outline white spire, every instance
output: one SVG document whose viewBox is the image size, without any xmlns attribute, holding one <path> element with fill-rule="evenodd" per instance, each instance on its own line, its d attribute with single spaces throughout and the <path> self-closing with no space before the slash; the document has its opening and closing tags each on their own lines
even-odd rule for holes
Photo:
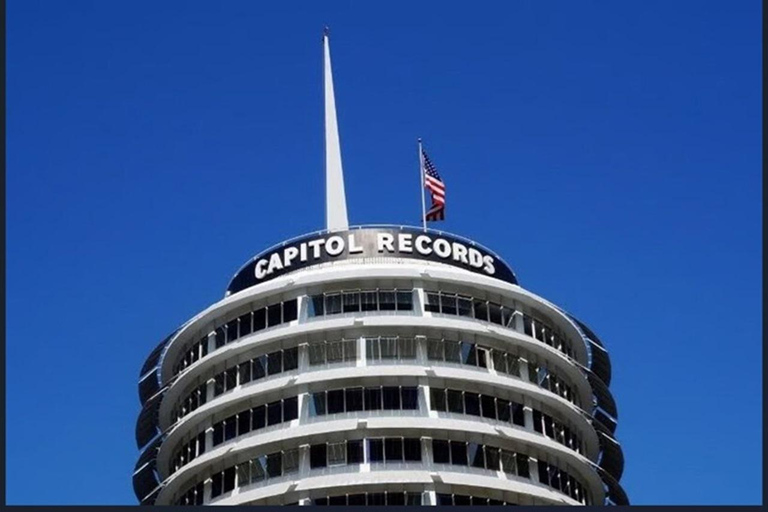
<svg viewBox="0 0 768 512">
<path fill-rule="evenodd" d="M 324 52 L 325 115 L 326 199 L 326 228 L 331 231 L 348 230 L 348 220 L 339 139 L 331 64 L 328 31 L 326 26 L 323 36 Z"/>
</svg>

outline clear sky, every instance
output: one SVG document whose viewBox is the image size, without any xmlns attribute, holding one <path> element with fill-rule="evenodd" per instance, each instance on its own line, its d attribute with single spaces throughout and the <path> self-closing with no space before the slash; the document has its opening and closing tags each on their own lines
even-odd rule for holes
<svg viewBox="0 0 768 512">
<path fill-rule="evenodd" d="M 417 138 L 421 136 L 448 189 L 447 220 L 435 226 L 469 237 L 499 252 L 515 270 L 522 285 L 573 312 L 598 333 L 611 353 L 619 415 L 618 436 L 627 459 L 623 484 L 634 504 L 758 504 L 761 499 L 762 410 L 761 371 L 761 3 L 757 1 L 659 1 L 333 2 L 9 0 L 7 7 L 7 502 L 14 504 L 134 504 L 130 477 L 138 454 L 133 433 L 139 406 L 137 380 L 142 362 L 158 341 L 198 311 L 221 299 L 230 276 L 255 253 L 285 238 L 324 228 L 321 27 L 329 24 L 350 223 L 419 223 Z"/>
</svg>

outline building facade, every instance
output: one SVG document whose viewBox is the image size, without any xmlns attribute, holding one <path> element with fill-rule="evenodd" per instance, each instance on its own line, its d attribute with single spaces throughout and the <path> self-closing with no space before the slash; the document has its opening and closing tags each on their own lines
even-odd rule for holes
<svg viewBox="0 0 768 512">
<path fill-rule="evenodd" d="M 612 366 L 602 343 L 587 326 L 557 306 L 519 286 L 514 272 L 493 252 L 473 242 L 447 233 L 413 227 L 363 227 L 341 231 L 319 232 L 282 243 L 253 258 L 232 278 L 225 298 L 196 315 L 160 343 L 143 366 L 138 390 L 142 405 L 135 436 L 141 453 L 132 479 L 141 504 L 367 505 L 558 504 L 579 505 L 628 504 L 620 483 L 624 457 L 615 436 L 617 408 L 609 390 Z"/>
</svg>

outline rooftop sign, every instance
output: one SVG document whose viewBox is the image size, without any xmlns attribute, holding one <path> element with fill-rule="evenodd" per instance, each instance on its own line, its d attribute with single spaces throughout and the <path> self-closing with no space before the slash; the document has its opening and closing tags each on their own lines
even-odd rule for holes
<svg viewBox="0 0 768 512">
<path fill-rule="evenodd" d="M 387 228 L 364 228 L 309 235 L 285 243 L 260 254 L 239 270 L 228 286 L 227 295 L 232 294 L 291 272 L 317 264 L 340 260 L 379 257 L 390 257 L 436 261 L 514 284 L 518 284 L 514 273 L 496 254 L 467 240 L 440 232 L 426 231 L 409 227 L 391 227 Z"/>
</svg>

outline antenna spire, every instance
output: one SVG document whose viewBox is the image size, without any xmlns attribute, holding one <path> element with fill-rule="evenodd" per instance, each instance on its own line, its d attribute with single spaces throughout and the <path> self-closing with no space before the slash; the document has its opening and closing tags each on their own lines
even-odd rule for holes
<svg viewBox="0 0 768 512">
<path fill-rule="evenodd" d="M 326 181 L 326 229 L 330 231 L 346 230 L 349 226 L 347 213 L 345 192 L 340 147 L 332 73 L 329 43 L 329 29 L 325 25 L 323 34 L 324 56 L 325 133 L 325 159 Z"/>
</svg>

